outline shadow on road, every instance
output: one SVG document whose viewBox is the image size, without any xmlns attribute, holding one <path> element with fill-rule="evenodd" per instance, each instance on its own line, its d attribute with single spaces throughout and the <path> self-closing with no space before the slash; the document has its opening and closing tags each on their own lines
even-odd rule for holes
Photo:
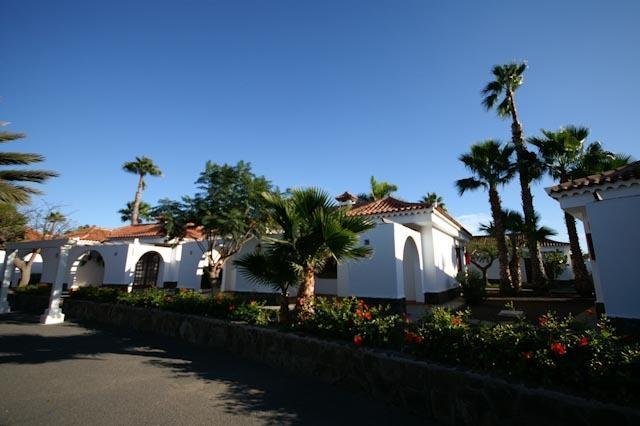
<svg viewBox="0 0 640 426">
<path fill-rule="evenodd" d="M 53 363 L 72 360 L 86 360 L 105 361 L 115 354 L 142 358 L 142 363 L 164 370 L 169 379 L 175 381 L 195 379 L 207 383 L 223 384 L 221 393 L 216 393 L 214 403 L 226 412 L 234 415 L 245 414 L 268 424 L 349 424 L 364 422 L 375 424 L 415 424 L 417 420 L 399 410 L 311 379 L 299 378 L 252 361 L 240 360 L 227 353 L 196 347 L 173 340 L 140 333 L 117 330 L 111 328 L 93 329 L 71 324 L 52 326 L 41 326 L 33 316 L 16 313 L 0 317 L 0 365 Z"/>
</svg>

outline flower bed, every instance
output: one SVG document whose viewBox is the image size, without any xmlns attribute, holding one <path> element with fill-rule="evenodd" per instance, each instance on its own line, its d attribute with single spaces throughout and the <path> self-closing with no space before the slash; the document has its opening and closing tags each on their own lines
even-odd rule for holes
<svg viewBox="0 0 640 426">
<path fill-rule="evenodd" d="M 394 349 L 421 359 L 436 361 L 451 365 L 462 365 L 475 370 L 496 373 L 530 383 L 559 388 L 570 388 L 574 392 L 636 406 L 640 405 L 640 397 L 635 390 L 640 380 L 640 347 L 637 342 L 617 334 L 606 320 L 602 320 L 595 329 L 586 329 L 571 318 L 559 319 L 550 314 L 541 317 L 537 325 L 522 321 L 492 325 L 476 325 L 469 322 L 469 311 L 454 313 L 438 307 L 415 324 L 383 307 L 370 307 L 356 298 L 338 299 L 319 298 L 312 313 L 293 321 L 287 329 L 327 338 L 334 338 L 348 341 L 357 346 Z M 111 289 L 87 287 L 72 293 L 73 298 L 152 308 L 230 320 L 237 320 L 259 325 L 275 325 L 275 312 L 264 308 L 256 302 L 243 302 L 232 296 L 220 295 L 213 298 L 190 292 L 168 294 L 160 290 L 125 293 Z"/>
<path fill-rule="evenodd" d="M 172 294 L 159 289 L 150 289 L 128 293 L 113 288 L 93 287 L 82 287 L 70 293 L 70 298 L 95 301 L 105 303 L 113 303 L 141 307 L 161 309 L 176 312 L 237 321 L 243 321 L 251 324 L 262 325 L 267 325 L 275 321 L 275 311 L 262 309 L 263 304 L 255 301 L 245 302 L 231 295 L 219 294 L 214 297 L 208 297 L 192 291 L 183 291 Z"/>
</svg>

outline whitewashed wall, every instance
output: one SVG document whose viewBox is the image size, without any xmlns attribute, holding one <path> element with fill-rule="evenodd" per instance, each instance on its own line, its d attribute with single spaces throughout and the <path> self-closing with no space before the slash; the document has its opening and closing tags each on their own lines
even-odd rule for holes
<svg viewBox="0 0 640 426">
<path fill-rule="evenodd" d="M 601 300 L 604 301 L 607 315 L 615 317 L 640 318 L 640 276 L 637 265 L 640 248 L 640 196 L 635 195 L 623 198 L 607 199 L 585 205 L 596 258 L 592 263 L 594 274 L 600 281 Z"/>
</svg>

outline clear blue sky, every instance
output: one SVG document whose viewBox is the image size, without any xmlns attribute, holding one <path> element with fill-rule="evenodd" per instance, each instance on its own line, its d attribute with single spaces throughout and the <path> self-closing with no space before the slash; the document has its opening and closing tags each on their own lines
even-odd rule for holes
<svg viewBox="0 0 640 426">
<path fill-rule="evenodd" d="M 569 1 L 495 2 L 239 0 L 162 2 L 158 1 L 3 1 L 0 31 L 3 62 L 0 78 L 0 118 L 11 122 L 10 130 L 27 132 L 28 140 L 5 146 L 46 155 L 46 167 L 62 173 L 44 187 L 48 203 L 61 204 L 77 224 L 120 225 L 116 211 L 132 198 L 137 178 L 121 171 L 121 164 L 137 155 L 151 156 L 164 171 L 164 178 L 150 178 L 143 198 L 151 204 L 164 197 L 174 198 L 194 191 L 193 183 L 207 159 L 217 162 L 251 161 L 256 172 L 265 175 L 281 188 L 315 185 L 334 193 L 366 191 L 370 175 L 399 185 L 398 197 L 414 201 L 429 190 L 442 194 L 451 213 L 472 222 L 475 215 L 488 216 L 487 194 L 480 192 L 458 197 L 452 182 L 468 175 L 456 158 L 474 142 L 488 138 L 509 139 L 509 124 L 481 108 L 479 91 L 489 79 L 491 65 L 526 58 L 530 66 L 517 100 L 527 136 L 569 123 L 590 126 L 593 139 L 602 141 L 608 149 L 640 155 L 636 125 L 640 120 L 638 70 L 640 66 L 640 2 Z M 545 181 L 535 187 L 536 204 L 545 222 L 565 236 L 560 207 L 542 191 L 551 182 Z M 516 183 L 502 190 L 506 207 L 519 208 L 518 191 Z"/>
</svg>

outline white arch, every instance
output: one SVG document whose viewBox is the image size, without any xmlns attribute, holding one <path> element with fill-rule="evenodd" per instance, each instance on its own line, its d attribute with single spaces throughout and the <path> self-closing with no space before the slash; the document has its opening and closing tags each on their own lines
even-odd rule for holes
<svg viewBox="0 0 640 426">
<path fill-rule="evenodd" d="M 422 287 L 422 264 L 419 253 L 418 246 L 412 236 L 408 236 L 405 241 L 404 246 L 402 259 L 403 275 L 403 282 L 404 296 L 406 301 L 422 301 L 424 297 Z"/>
<path fill-rule="evenodd" d="M 68 275 L 68 288 L 73 289 L 86 286 L 98 286 L 103 284 L 106 267 L 106 260 L 104 255 L 94 248 L 91 248 L 86 250 L 78 256 L 75 259 L 71 264 Z"/>
</svg>

